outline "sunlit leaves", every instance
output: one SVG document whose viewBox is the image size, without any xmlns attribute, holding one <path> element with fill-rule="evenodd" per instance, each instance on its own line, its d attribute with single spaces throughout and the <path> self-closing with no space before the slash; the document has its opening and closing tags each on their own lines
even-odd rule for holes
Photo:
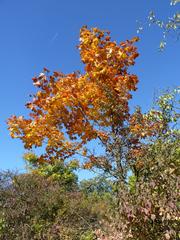
<svg viewBox="0 0 180 240">
<path fill-rule="evenodd" d="M 159 99 L 160 108 L 164 107 L 164 110 L 158 109 L 153 109 L 144 115 L 138 107 L 135 112 L 130 114 L 129 107 L 129 101 L 132 96 L 132 91 L 136 91 L 138 80 L 137 76 L 128 72 L 129 66 L 133 65 L 138 54 L 134 43 L 139 39 L 135 37 L 119 44 L 111 40 L 109 33 L 96 28 L 90 29 L 83 27 L 80 32 L 80 43 L 78 47 L 80 51 L 81 59 L 85 66 L 85 70 L 83 74 L 76 72 L 69 74 L 64 74 L 60 72 L 54 72 L 52 75 L 46 67 L 38 76 L 33 78 L 33 83 L 38 89 L 37 93 L 33 95 L 32 100 L 25 105 L 30 111 L 29 118 L 12 116 L 8 121 L 10 133 L 13 138 L 20 138 L 24 144 L 25 148 L 30 150 L 34 147 L 45 147 L 45 152 L 36 160 L 40 165 L 46 162 L 53 164 L 59 158 L 61 161 L 72 160 L 75 155 L 82 158 L 81 167 L 88 169 L 97 168 L 114 177 L 126 181 L 127 176 L 129 169 L 137 171 L 143 168 L 144 164 L 142 158 L 146 150 L 146 146 L 145 142 L 149 138 L 153 138 L 165 133 L 169 121 L 166 117 L 171 115 L 168 109 L 172 108 L 171 103 L 171 95 L 166 95 L 166 98 Z M 101 144 L 104 154 L 99 154 L 97 148 L 89 150 L 88 143 L 95 139 L 97 144 Z"/>
<path fill-rule="evenodd" d="M 80 32 L 80 42 L 79 47 L 82 62 L 85 64 L 85 73 L 83 74 L 76 72 L 69 74 L 64 74 L 60 72 L 54 72 L 51 76 L 49 70 L 45 68 L 39 75 L 33 78 L 33 85 L 39 89 L 33 97 L 31 101 L 25 105 L 31 111 L 29 119 L 13 116 L 8 120 L 9 129 L 12 137 L 20 138 L 23 141 L 25 148 L 30 149 L 34 146 L 39 147 L 46 144 L 46 153 L 42 157 L 47 160 L 54 157 L 65 158 L 70 157 L 81 149 L 83 145 L 92 140 L 98 138 L 106 142 L 109 136 L 105 129 L 110 129 L 114 124 L 114 127 L 122 125 L 124 121 L 128 119 L 129 115 L 128 101 L 131 97 L 131 91 L 135 91 L 138 80 L 136 75 L 131 74 L 127 71 L 129 66 L 134 65 L 135 59 L 138 55 L 136 48 L 133 44 L 139 39 L 135 38 L 118 44 L 110 39 L 109 32 L 105 32 L 95 28 L 90 30 L 83 26 Z"/>
</svg>

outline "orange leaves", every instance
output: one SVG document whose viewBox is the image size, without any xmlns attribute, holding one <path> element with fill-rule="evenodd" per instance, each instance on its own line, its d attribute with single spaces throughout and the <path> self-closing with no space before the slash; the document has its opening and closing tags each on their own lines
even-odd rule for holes
<svg viewBox="0 0 180 240">
<path fill-rule="evenodd" d="M 162 127 L 162 121 L 157 119 L 156 116 L 156 112 L 153 113 L 154 115 L 153 117 L 152 113 L 152 112 L 151 112 L 147 114 L 142 114 L 140 109 L 138 108 L 135 113 L 131 115 L 130 120 L 130 131 L 135 135 L 140 138 L 144 138 L 153 136 L 157 135 L 160 131 Z"/>
<path fill-rule="evenodd" d="M 86 162 L 85 164 L 84 162 L 83 168 L 86 169 L 91 169 L 93 167 L 93 163 L 91 162 Z"/>
<path fill-rule="evenodd" d="M 135 91 L 137 87 L 138 80 L 136 75 L 127 74 L 127 70 L 128 66 L 133 65 L 135 59 L 138 55 L 136 49 L 133 45 L 134 42 L 138 40 L 137 38 L 124 42 L 119 45 L 114 42 L 110 41 L 109 33 L 98 30 L 95 28 L 90 30 L 85 27 L 80 30 L 80 43 L 79 47 L 82 60 L 85 64 L 85 69 L 87 72 L 86 76 L 87 80 L 94 83 L 94 89 L 99 90 L 95 93 L 99 93 L 99 98 L 97 106 L 110 112 L 110 106 L 117 105 L 125 112 L 123 121 L 126 119 L 128 101 L 131 97 L 130 91 Z M 114 114 L 115 114 L 114 108 L 113 110 Z M 119 108 L 117 111 L 119 112 Z M 122 119 L 122 113 L 121 116 Z"/>
<path fill-rule="evenodd" d="M 134 40 L 124 42 L 118 45 L 114 42 L 110 42 L 110 38 L 108 33 L 95 29 L 90 30 L 84 27 L 80 32 L 80 43 L 79 47 L 82 60 L 86 65 L 86 69 L 88 72 L 91 71 L 103 74 L 114 74 L 118 74 L 121 68 L 121 73 L 130 65 L 134 65 L 134 60 L 138 55 L 136 49 L 132 44 L 138 39 L 134 37 Z"/>
<path fill-rule="evenodd" d="M 31 147 L 45 145 L 46 151 L 45 155 L 47 159 L 56 156 L 64 159 L 78 152 L 85 144 L 94 139 L 100 139 L 105 143 L 108 139 L 108 132 L 113 127 L 122 126 L 123 122 L 127 120 L 129 115 L 128 101 L 131 97 L 131 91 L 135 91 L 138 81 L 137 76 L 126 72 L 128 67 L 134 64 L 135 59 L 138 55 L 134 42 L 138 40 L 137 38 L 118 44 L 111 40 L 108 32 L 94 28 L 90 30 L 83 26 L 80 32 L 80 41 L 79 48 L 82 62 L 85 64 L 85 73 L 83 74 L 76 72 L 69 74 L 64 74 L 60 72 L 55 72 L 51 75 L 49 70 L 44 68 L 42 73 L 32 79 L 34 86 L 38 87 L 38 92 L 33 95 L 33 100 L 25 105 L 30 110 L 29 119 L 25 119 L 21 117 L 18 118 L 14 116 L 8 120 L 9 129 L 12 137 L 20 138 L 23 142 L 26 149 Z"/>
</svg>

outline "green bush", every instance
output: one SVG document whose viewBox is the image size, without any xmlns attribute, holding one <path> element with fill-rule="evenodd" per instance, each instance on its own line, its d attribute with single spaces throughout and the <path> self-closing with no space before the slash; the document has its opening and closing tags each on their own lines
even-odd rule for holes
<svg viewBox="0 0 180 240">
<path fill-rule="evenodd" d="M 68 191 L 59 181 L 55 181 L 36 174 L 24 174 L 18 175 L 10 173 L 1 173 L 0 176 L 0 239 L 4 240 L 37 239 L 41 240 L 52 239 L 69 239 L 79 240 L 83 233 L 90 231 L 97 225 L 97 217 L 96 212 L 92 213 L 92 206 L 87 201 L 82 193 L 80 193 L 75 187 L 75 191 Z"/>
</svg>

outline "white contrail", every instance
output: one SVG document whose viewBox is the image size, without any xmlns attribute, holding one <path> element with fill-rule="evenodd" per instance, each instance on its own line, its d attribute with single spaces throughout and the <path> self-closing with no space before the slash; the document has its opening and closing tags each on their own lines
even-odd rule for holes
<svg viewBox="0 0 180 240">
<path fill-rule="evenodd" d="M 57 31 L 51 39 L 51 43 L 55 41 L 59 35 L 59 33 Z"/>
</svg>

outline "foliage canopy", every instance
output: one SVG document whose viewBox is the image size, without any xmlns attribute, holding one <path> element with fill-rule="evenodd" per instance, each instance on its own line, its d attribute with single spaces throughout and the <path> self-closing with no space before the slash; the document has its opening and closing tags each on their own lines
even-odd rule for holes
<svg viewBox="0 0 180 240">
<path fill-rule="evenodd" d="M 129 73 L 128 68 L 134 65 L 136 57 L 138 56 L 137 50 L 134 44 L 139 38 L 134 38 L 118 44 L 110 39 L 110 33 L 94 28 L 90 30 L 83 26 L 80 32 L 80 42 L 79 47 L 81 59 L 85 66 L 85 70 L 83 74 L 76 72 L 69 74 L 64 74 L 59 72 L 55 72 L 51 75 L 47 69 L 37 77 L 33 77 L 33 84 L 40 89 L 33 97 L 32 101 L 26 104 L 26 107 L 31 110 L 29 118 L 12 116 L 8 121 L 9 129 L 12 137 L 21 139 L 26 149 L 30 149 L 44 145 L 46 146 L 46 151 L 37 160 L 39 164 L 48 162 L 52 164 L 57 158 L 64 162 L 66 159 L 73 160 L 79 155 L 84 158 L 83 167 L 90 169 L 94 167 L 98 168 L 118 179 L 127 179 L 128 165 L 133 163 L 135 157 L 142 154 L 142 144 L 141 140 L 147 137 L 156 135 L 162 130 L 163 124 L 161 120 L 157 118 L 151 118 L 147 115 L 143 115 L 139 109 L 130 115 L 129 106 L 129 101 L 132 96 L 132 91 L 136 91 L 137 87 L 138 79 L 136 75 Z M 95 151 L 88 147 L 88 143 L 93 140 L 102 145 L 101 146 L 105 154 L 100 154 L 95 148 Z M 160 114 L 154 111 L 154 116 Z"/>
</svg>

